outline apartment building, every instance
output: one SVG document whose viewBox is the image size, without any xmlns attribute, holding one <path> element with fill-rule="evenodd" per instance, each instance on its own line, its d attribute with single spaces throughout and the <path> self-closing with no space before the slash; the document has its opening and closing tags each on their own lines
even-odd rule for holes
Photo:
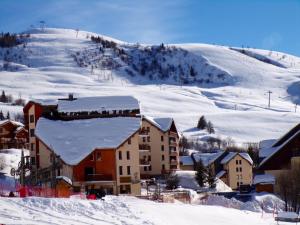
<svg viewBox="0 0 300 225">
<path fill-rule="evenodd" d="M 139 133 L 139 146 L 140 156 L 141 176 L 144 178 L 148 178 L 153 176 L 157 176 L 163 174 L 179 169 L 179 135 L 173 119 L 171 118 L 154 118 L 146 116 L 142 116 L 142 122 L 141 129 Z"/>
<path fill-rule="evenodd" d="M 26 126 L 29 131 L 31 152 L 30 150 L 32 168 L 30 181 L 34 184 L 39 183 L 47 187 L 53 186 L 53 179 L 64 177 L 72 182 L 73 191 L 87 190 L 102 191 L 113 194 L 125 194 L 140 195 L 140 187 L 139 143 L 139 132 L 141 124 L 139 104 L 137 100 L 130 96 L 114 96 L 75 98 L 69 95 L 69 98 L 52 101 L 31 101 L 24 108 L 24 113 L 26 121 Z"/>
</svg>

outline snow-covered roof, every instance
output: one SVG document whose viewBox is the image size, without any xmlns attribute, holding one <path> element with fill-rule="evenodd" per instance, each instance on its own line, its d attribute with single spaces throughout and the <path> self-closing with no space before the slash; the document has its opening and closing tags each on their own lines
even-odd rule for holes
<svg viewBox="0 0 300 225">
<path fill-rule="evenodd" d="M 60 180 L 59 179 L 63 180 L 67 183 L 71 185 L 72 185 L 72 181 L 69 177 L 63 176 L 56 176 L 56 179 Z"/>
<path fill-rule="evenodd" d="M 131 117 L 117 117 L 113 118 L 101 118 L 80 120 L 64 121 L 56 121 L 43 118 L 38 120 L 35 134 L 40 139 L 69 165 L 75 165 L 91 153 L 94 149 L 116 148 L 125 141 L 140 128 L 140 119 Z"/>
<path fill-rule="evenodd" d="M 71 101 L 72 100 L 58 100 L 58 111 L 61 112 L 86 112 L 97 111 L 120 110 L 135 110 L 140 108 L 139 103 L 137 99 L 131 96 L 99 96 L 95 97 L 88 97 L 78 98 Z"/>
<path fill-rule="evenodd" d="M 275 184 L 275 177 L 273 175 L 269 174 L 262 174 L 258 175 L 255 175 L 253 182 L 253 184 Z"/>
<path fill-rule="evenodd" d="M 220 178 L 226 174 L 226 171 L 224 170 L 222 170 L 215 175 L 217 176 L 215 177 Z"/>
<path fill-rule="evenodd" d="M 252 165 L 253 164 L 253 160 L 251 158 L 248 153 L 244 152 L 230 152 L 221 160 L 221 164 L 226 164 L 237 155 L 239 155 L 246 160 Z"/>
<path fill-rule="evenodd" d="M 173 118 L 155 118 L 147 116 L 144 116 L 144 118 L 158 128 L 164 132 L 168 131 L 171 127 L 173 120 Z"/>
<path fill-rule="evenodd" d="M 194 165 L 194 161 L 193 161 L 191 156 L 180 156 L 180 163 L 185 166 L 193 166 Z"/>
<path fill-rule="evenodd" d="M 281 145 L 275 147 L 271 147 L 267 149 L 263 150 L 267 152 L 268 152 L 269 155 L 266 156 L 260 164 L 259 166 L 261 166 L 266 162 L 275 154 L 280 150 L 296 136 L 299 134 L 300 134 L 300 130 L 299 130 L 296 132 L 282 143 Z M 273 145 L 274 146 L 277 142 Z"/>
<path fill-rule="evenodd" d="M 58 101 L 57 99 L 34 99 L 31 101 L 42 105 L 50 105 L 48 106 L 53 105 L 57 105 Z"/>
<path fill-rule="evenodd" d="M 9 122 L 16 126 L 21 127 L 25 126 L 20 122 L 15 121 L 6 119 L 7 120 L 4 120 L 0 121 L 0 126 L 5 124 Z"/>
<path fill-rule="evenodd" d="M 266 139 L 268 140 L 264 140 L 259 143 L 259 157 L 263 158 L 269 156 L 272 152 L 272 146 L 276 141 L 276 139 Z"/>
<path fill-rule="evenodd" d="M 220 152 L 210 153 L 194 153 L 193 155 L 194 159 L 198 162 L 201 160 L 204 166 L 206 166 L 206 167 L 210 165 L 211 164 L 220 157 L 223 153 L 223 151 L 218 151 Z"/>
</svg>

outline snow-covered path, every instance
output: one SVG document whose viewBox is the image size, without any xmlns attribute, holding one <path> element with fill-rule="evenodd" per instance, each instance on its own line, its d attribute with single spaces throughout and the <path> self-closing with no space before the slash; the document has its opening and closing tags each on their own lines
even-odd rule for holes
<svg viewBox="0 0 300 225">
<path fill-rule="evenodd" d="M 99 225 L 106 224 L 113 224 L 117 225 L 122 224 L 134 224 L 178 225 L 187 225 L 201 224 L 208 225 L 249 225 L 275 224 L 272 218 L 262 219 L 260 213 L 256 213 L 225 208 L 217 206 L 209 206 L 163 203 L 157 203 L 150 201 L 142 200 L 132 197 L 120 197 L 108 196 L 105 201 L 98 200 L 94 201 L 74 199 L 60 199 L 38 198 L 35 197 L 22 199 L 18 198 L 0 198 L 0 223 L 9 224 L 55 224 L 59 225 L 63 224 L 67 225 L 72 224 L 95 224 Z"/>
</svg>

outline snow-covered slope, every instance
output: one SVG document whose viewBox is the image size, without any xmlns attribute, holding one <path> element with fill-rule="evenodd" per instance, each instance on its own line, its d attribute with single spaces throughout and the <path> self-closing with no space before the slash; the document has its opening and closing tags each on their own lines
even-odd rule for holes
<svg viewBox="0 0 300 225">
<path fill-rule="evenodd" d="M 32 30 L 25 46 L 21 45 L 8 50 L 0 48 L 0 69 L 5 62 L 4 59 L 10 61 L 5 70 L 0 71 L 0 89 L 17 96 L 20 94 L 27 99 L 38 98 L 58 98 L 66 95 L 71 92 L 76 96 L 115 95 L 132 95 L 141 101 L 142 113 L 150 116 L 173 117 L 179 129 L 188 135 L 198 136 L 199 132 L 194 128 L 200 115 L 204 115 L 215 124 L 217 136 L 231 136 L 239 143 L 279 137 L 288 129 L 300 121 L 300 112 L 295 113 L 295 103 L 300 103 L 300 58 L 287 54 L 247 48 L 245 52 L 222 46 L 199 44 L 184 44 L 157 46 L 150 46 L 130 44 L 107 37 L 101 36 L 103 40 L 114 42 L 113 47 L 104 48 L 101 43 L 92 42 L 90 37 L 99 35 L 87 32 L 79 31 L 78 36 L 75 30 L 49 28 L 44 30 Z M 271 98 L 271 108 L 268 107 L 268 90 L 272 91 Z M 5 112 L 10 107 L 2 107 Z"/>
<path fill-rule="evenodd" d="M 80 225 L 87 224 L 107 225 L 110 224 L 119 225 L 123 224 L 134 225 L 177 225 L 181 224 L 192 225 L 200 224 L 211 225 L 241 225 L 255 225 L 273 224 L 274 220 L 270 214 L 261 219 L 261 214 L 248 211 L 244 211 L 216 206 L 208 206 L 166 203 L 158 203 L 150 201 L 142 200 L 132 197 L 119 197 L 107 196 L 105 201 L 99 200 L 95 201 L 72 199 L 38 198 L 34 197 L 28 198 L 0 198 L 0 222 L 6 224 L 31 224 L 36 225 L 51 224 L 55 225 L 68 224 Z"/>
</svg>

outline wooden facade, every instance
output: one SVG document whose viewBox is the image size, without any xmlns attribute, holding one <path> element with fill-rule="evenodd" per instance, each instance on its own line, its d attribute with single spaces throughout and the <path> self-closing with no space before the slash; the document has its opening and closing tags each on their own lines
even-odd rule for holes
<svg viewBox="0 0 300 225">
<path fill-rule="evenodd" d="M 22 125 L 22 124 L 9 120 L 5 121 L 2 121 L 2 123 L 0 123 L 0 149 L 13 148 L 27 148 L 28 139 L 28 135 L 27 131 Z"/>
</svg>

